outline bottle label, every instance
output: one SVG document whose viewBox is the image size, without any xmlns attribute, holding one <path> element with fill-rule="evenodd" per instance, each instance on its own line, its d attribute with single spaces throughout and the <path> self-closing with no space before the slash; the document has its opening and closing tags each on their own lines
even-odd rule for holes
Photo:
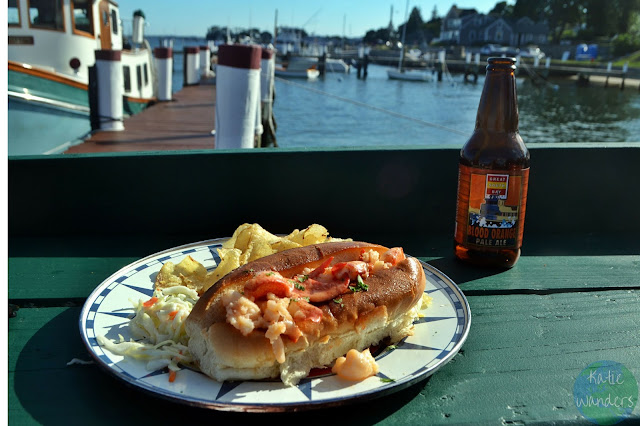
<svg viewBox="0 0 640 426">
<path fill-rule="evenodd" d="M 521 247 L 523 233 L 528 184 L 529 168 L 505 171 L 501 171 L 481 169 L 460 165 L 459 170 L 457 211 L 455 233 L 456 242 L 472 248 L 514 249 Z"/>
</svg>

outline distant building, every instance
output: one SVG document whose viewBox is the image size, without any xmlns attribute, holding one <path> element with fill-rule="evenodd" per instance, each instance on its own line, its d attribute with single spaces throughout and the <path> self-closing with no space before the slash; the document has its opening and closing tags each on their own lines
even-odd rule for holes
<svg viewBox="0 0 640 426">
<path fill-rule="evenodd" d="M 442 21 L 441 28 L 440 41 L 461 45 L 478 45 L 486 43 L 492 43 L 505 45 L 520 46 L 530 44 L 537 44 L 542 45 L 547 44 L 549 29 L 545 22 L 535 22 L 528 17 L 524 17 L 517 20 L 510 20 L 494 15 L 479 14 L 475 9 L 461 9 L 453 5 Z"/>
<path fill-rule="evenodd" d="M 447 14 L 443 19 L 441 24 L 440 41 L 453 41 L 458 42 L 460 39 L 460 32 L 463 26 L 463 18 L 469 16 L 478 14 L 476 9 L 461 9 L 454 5 L 453 5 Z"/>
</svg>

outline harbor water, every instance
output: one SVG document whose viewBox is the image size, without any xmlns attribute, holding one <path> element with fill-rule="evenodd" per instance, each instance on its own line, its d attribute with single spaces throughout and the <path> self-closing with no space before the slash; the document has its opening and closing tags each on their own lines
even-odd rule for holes
<svg viewBox="0 0 640 426">
<path fill-rule="evenodd" d="M 355 69 L 348 73 L 329 73 L 316 80 L 276 78 L 274 112 L 277 128 L 277 146 L 286 148 L 323 147 L 384 147 L 406 145 L 461 147 L 474 129 L 476 113 L 484 79 L 481 75 L 476 83 L 465 83 L 463 75 L 445 76 L 444 81 L 414 82 L 387 79 L 387 67 L 369 64 L 367 79 L 358 79 Z M 580 87 L 572 80 L 561 80 L 535 85 L 532 80 L 524 76 L 518 79 L 518 98 L 520 114 L 520 132 L 526 143 L 595 142 L 640 142 L 640 89 L 628 86 L 624 90 L 602 86 Z M 27 149 L 29 140 L 38 136 L 22 134 L 28 126 L 18 120 L 14 126 L 9 110 L 9 155 L 40 154 L 45 152 Z M 65 131 L 41 135 L 48 139 L 49 146 L 59 146 L 82 137 L 89 128 L 88 118 L 85 126 L 77 124 L 78 118 L 73 117 L 74 124 Z M 183 82 L 182 57 L 181 53 L 183 46 L 204 44 L 204 40 L 187 40 L 175 39 L 174 46 L 173 92 L 180 90 Z M 163 44 L 161 38 L 150 38 L 152 48 Z M 57 123 L 65 118 L 57 116 Z"/>
<path fill-rule="evenodd" d="M 484 81 L 481 75 L 476 83 L 465 83 L 463 74 L 453 75 L 438 82 L 436 77 L 432 82 L 414 82 L 387 79 L 388 67 L 370 64 L 366 79 L 358 78 L 354 68 L 350 73 L 327 73 L 324 77 L 313 80 L 276 78 L 274 112 L 277 125 L 277 142 L 280 147 L 343 147 L 416 145 L 435 146 L 462 146 L 474 129 L 476 113 Z M 520 117 L 520 132 L 526 143 L 593 142 L 640 142 L 640 89 L 628 86 L 624 91 L 614 87 L 579 87 L 575 81 L 564 79 L 535 84 L 528 77 L 520 77 L 517 86 Z M 178 91 L 183 83 L 181 55 L 174 59 L 173 89 Z"/>
</svg>

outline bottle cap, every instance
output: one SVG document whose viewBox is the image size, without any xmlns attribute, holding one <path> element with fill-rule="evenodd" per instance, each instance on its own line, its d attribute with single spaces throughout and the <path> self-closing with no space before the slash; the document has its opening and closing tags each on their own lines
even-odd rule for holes
<svg viewBox="0 0 640 426">
<path fill-rule="evenodd" d="M 516 68 L 515 64 L 517 59 L 513 57 L 489 57 L 487 60 L 488 64 L 486 68 L 487 71 L 492 70 L 515 70 Z"/>
</svg>

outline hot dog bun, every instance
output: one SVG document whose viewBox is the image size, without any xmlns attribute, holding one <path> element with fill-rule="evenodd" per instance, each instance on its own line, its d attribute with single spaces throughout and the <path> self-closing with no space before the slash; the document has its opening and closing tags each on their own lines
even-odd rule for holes
<svg viewBox="0 0 640 426">
<path fill-rule="evenodd" d="M 283 335 L 284 359 L 278 358 L 271 342 L 265 335 L 265 330 L 255 329 L 247 333 L 229 323 L 227 310 L 229 295 L 234 294 L 238 297 L 244 292 L 248 280 L 265 270 L 267 275 L 275 272 L 288 278 L 316 268 L 332 258 L 331 265 L 359 260 L 364 252 L 375 252 L 381 256 L 390 249 L 371 243 L 349 241 L 326 243 L 291 249 L 253 261 L 229 273 L 208 290 L 198 301 L 186 321 L 186 330 L 189 336 L 189 350 L 204 373 L 217 380 L 242 380 L 280 377 L 285 384 L 294 385 L 313 368 L 329 365 L 338 357 L 343 355 L 350 349 L 362 350 L 388 337 L 395 342 L 411 334 L 421 303 L 426 281 L 422 267 L 417 259 L 403 256 L 393 267 L 377 269 L 365 278 L 366 291 L 347 291 L 329 300 L 310 303 L 322 314 L 313 320 L 295 321 L 300 335 L 293 338 Z M 289 300 L 290 306 L 303 302 L 290 295 Z"/>
</svg>

